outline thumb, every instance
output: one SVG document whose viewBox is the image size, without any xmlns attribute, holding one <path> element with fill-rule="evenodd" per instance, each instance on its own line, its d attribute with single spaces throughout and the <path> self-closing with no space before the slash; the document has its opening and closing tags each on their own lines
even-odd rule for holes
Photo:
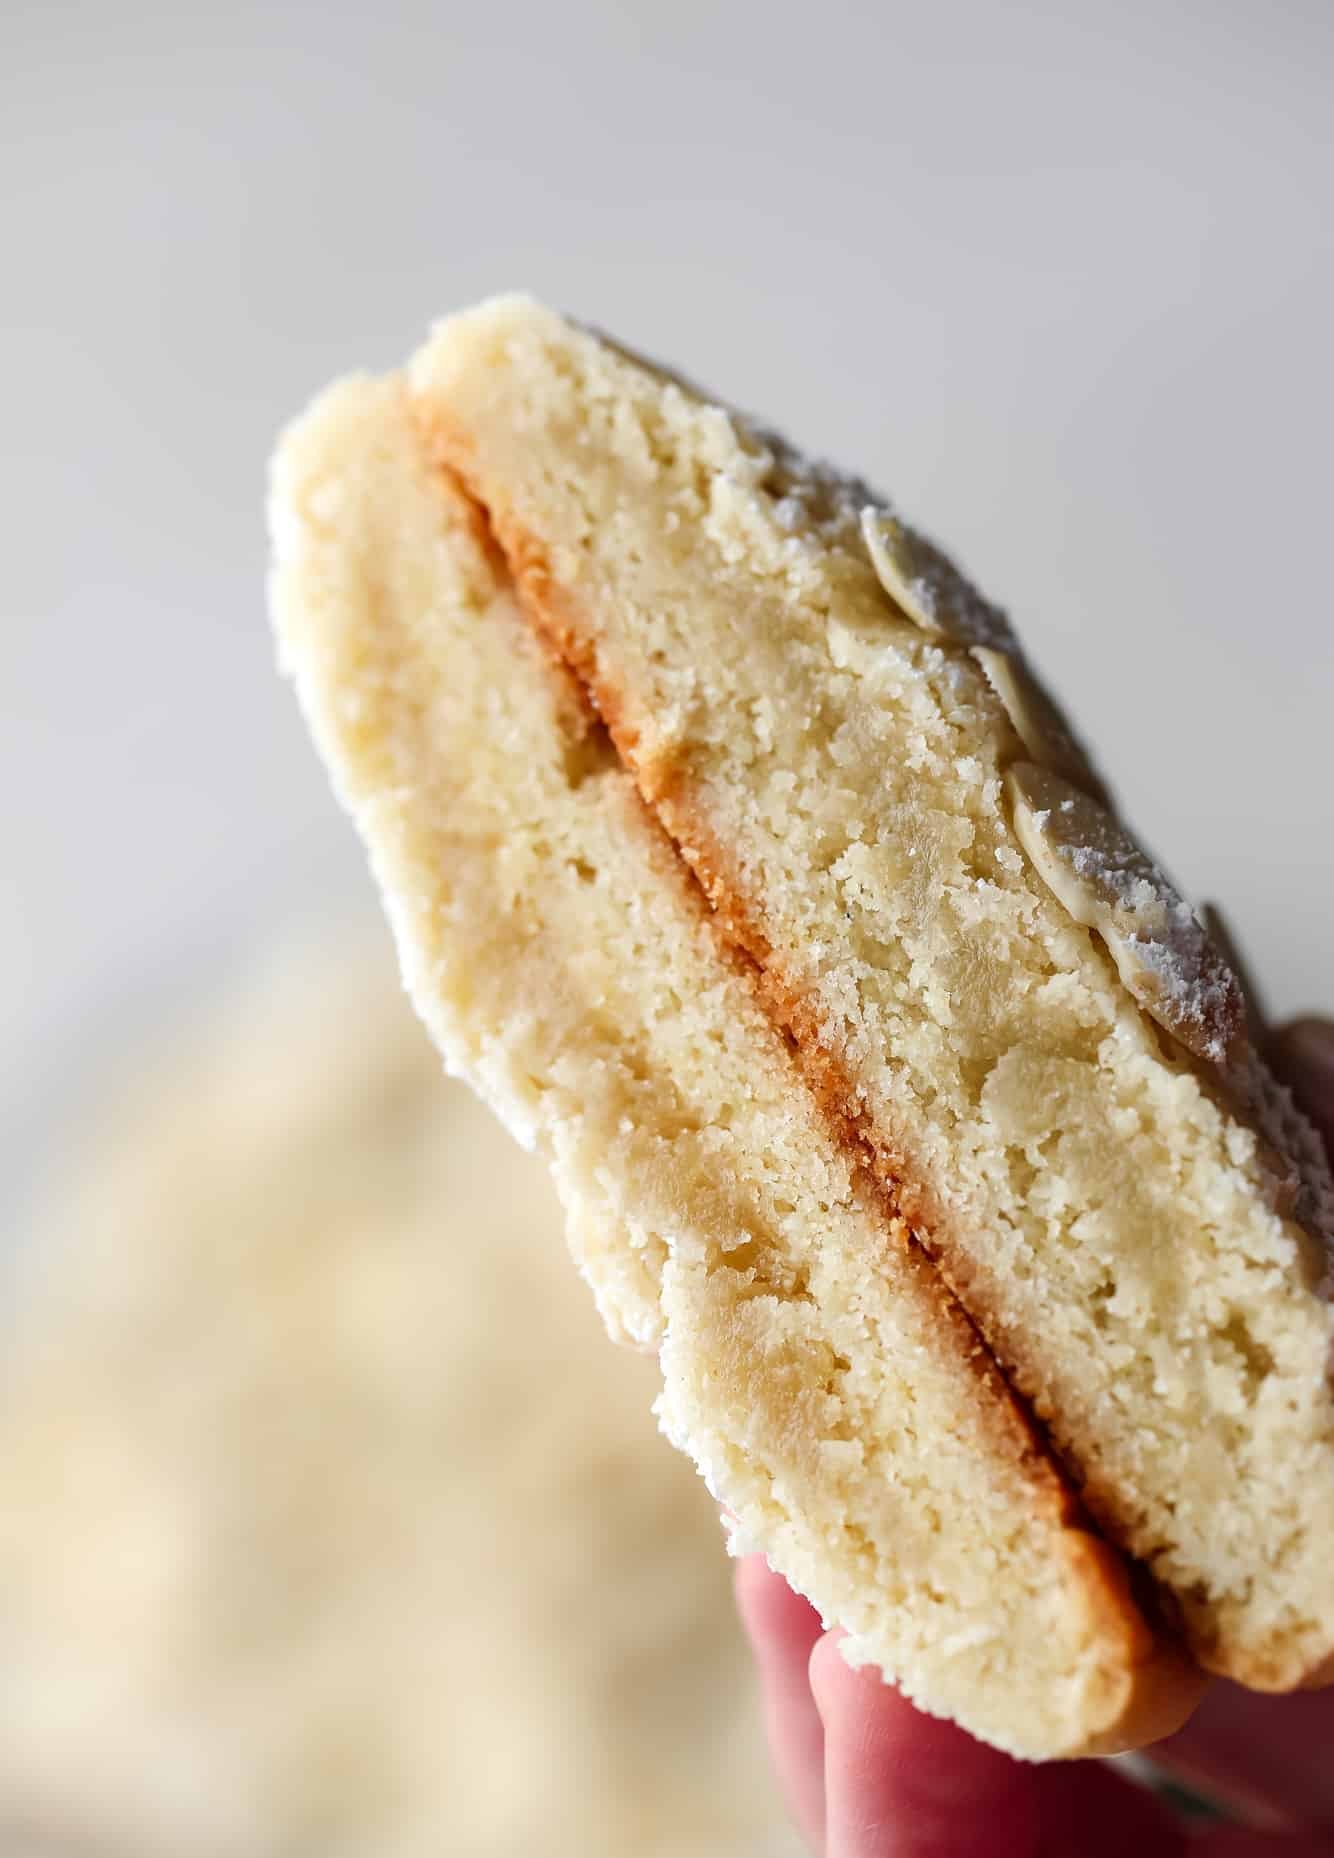
<svg viewBox="0 0 1334 1858">
<path fill-rule="evenodd" d="M 1275 1031 L 1269 1043 L 1268 1055 L 1275 1071 L 1291 1088 L 1299 1104 L 1319 1130 L 1329 1148 L 1334 1154 L 1334 1020 L 1305 1016 Z"/>
<path fill-rule="evenodd" d="M 809 1667 L 811 1689 L 825 1730 L 826 1858 L 971 1858 L 1034 1858 L 1038 1850 L 1038 1793 L 1035 1772 L 977 1742 L 952 1725 L 921 1714 L 873 1670 L 848 1667 L 831 1632 L 815 1644 Z"/>
</svg>

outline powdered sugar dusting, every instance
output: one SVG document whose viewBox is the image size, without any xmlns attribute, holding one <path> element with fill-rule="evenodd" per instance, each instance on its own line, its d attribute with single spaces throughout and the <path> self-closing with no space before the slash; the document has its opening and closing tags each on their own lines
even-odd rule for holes
<svg viewBox="0 0 1334 1858">
<path fill-rule="evenodd" d="M 1101 935 L 1130 994 L 1169 1032 L 1197 1056 L 1222 1066 L 1245 1039 L 1246 1008 L 1241 984 L 1192 908 L 1164 873 L 1101 803 L 1049 769 L 1022 762 L 1009 771 L 1016 830 L 1039 873 L 1076 919 Z"/>
<path fill-rule="evenodd" d="M 1213 946 L 1203 928 L 1187 906 L 1169 911 L 1169 931 L 1156 937 L 1131 937 L 1137 960 L 1155 981 L 1164 1021 L 1172 1031 L 1188 1025 L 1196 1036 L 1189 1042 L 1215 1063 L 1225 1062 L 1235 1026 L 1244 1015 L 1244 1005 L 1236 978 Z"/>
</svg>

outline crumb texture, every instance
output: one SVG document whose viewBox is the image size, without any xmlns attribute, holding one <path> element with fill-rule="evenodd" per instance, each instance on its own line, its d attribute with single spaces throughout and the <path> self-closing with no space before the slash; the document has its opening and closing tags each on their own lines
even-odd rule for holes
<svg viewBox="0 0 1334 1858">
<path fill-rule="evenodd" d="M 1196 1683 L 1136 1613 L 1118 1560 L 1089 1530 L 938 1277 L 833 1137 L 695 887 L 575 685 L 540 644 L 475 510 L 438 468 L 400 382 L 335 388 L 284 441 L 274 479 L 275 617 L 307 716 L 371 851 L 414 999 L 447 1059 L 549 1163 L 568 1214 L 571 1242 L 611 1330 L 660 1353 L 662 1422 L 753 1539 L 824 1613 L 849 1627 L 851 1655 L 875 1659 L 923 1705 L 1022 1755 L 1073 1754 L 1148 1738 L 1182 1715 Z"/>
<path fill-rule="evenodd" d="M 1103 895 L 1103 914 L 1082 922 L 1042 874 L 1017 830 L 1006 774 L 1031 754 L 973 648 L 1012 650 L 1008 634 L 933 551 L 900 525 L 874 527 L 880 572 L 866 545 L 866 489 L 810 466 L 749 424 L 524 299 L 502 299 L 443 324 L 409 373 L 417 411 L 439 455 L 488 511 L 530 613 L 593 692 L 625 762 L 731 930 L 764 969 L 766 997 L 873 1149 L 882 1178 L 1054 1438 L 1098 1518 L 1174 1594 L 1199 1657 L 1249 1683 L 1285 1688 L 1320 1670 L 1334 1650 L 1334 1424 L 1329 1385 L 1331 1306 L 1316 1292 L 1328 1260 L 1329 1175 L 1316 1145 L 1243 1049 L 1239 996 L 1185 908 L 1121 837 L 1059 852 L 1074 883 Z"/>
</svg>

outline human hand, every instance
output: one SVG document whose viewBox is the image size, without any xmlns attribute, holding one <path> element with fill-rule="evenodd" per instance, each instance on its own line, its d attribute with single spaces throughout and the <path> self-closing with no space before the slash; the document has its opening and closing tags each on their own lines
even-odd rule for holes
<svg viewBox="0 0 1334 1858">
<path fill-rule="evenodd" d="M 1313 1858 L 1334 1853 L 1334 1690 L 1267 1699 L 1221 1682 L 1212 1687 L 1190 1725 L 1150 1751 L 1155 1764 L 1235 1808 L 1244 1824 L 1191 1831 L 1169 1808 L 1103 1763 L 1091 1761 L 1036 1767 L 1014 1762 L 950 1725 L 921 1714 L 873 1671 L 850 1669 L 814 1611 L 754 1554 L 737 1565 L 737 1602 L 756 1657 L 771 1753 L 787 1803 L 811 1850 L 825 1858 L 1127 1858 Z M 1305 1019 L 1273 1040 L 1270 1058 L 1334 1150 L 1334 1023 Z"/>
</svg>

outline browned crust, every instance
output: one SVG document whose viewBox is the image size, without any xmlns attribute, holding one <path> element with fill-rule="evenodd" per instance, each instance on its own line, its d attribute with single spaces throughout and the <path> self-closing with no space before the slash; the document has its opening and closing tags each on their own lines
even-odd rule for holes
<svg viewBox="0 0 1334 1858">
<path fill-rule="evenodd" d="M 826 1046 L 812 1002 L 783 975 L 723 847 L 689 802 L 689 774 L 676 764 L 640 752 L 644 736 L 627 692 L 608 674 L 569 594 L 553 577 L 548 550 L 501 508 L 486 502 L 471 466 L 472 446 L 437 410 L 417 408 L 418 422 L 437 464 L 467 501 L 488 540 L 488 554 L 502 561 L 516 585 L 520 606 L 583 706 L 604 725 L 622 762 L 634 776 L 646 809 L 717 933 L 720 950 L 745 976 L 792 1053 L 798 1068 L 854 1168 L 854 1178 L 933 1294 L 942 1333 L 979 1385 L 993 1421 L 997 1448 L 1022 1464 L 1034 1504 L 1060 1538 L 1069 1573 L 1082 1595 L 1091 1635 L 1107 1647 L 1108 1687 L 1106 1722 L 1075 1754 L 1109 1754 L 1137 1747 L 1177 1729 L 1197 1702 L 1206 1679 L 1164 1625 L 1160 1594 L 1141 1573 L 1142 1604 L 1126 1561 L 1092 1526 L 1102 1519 L 1077 1496 L 1039 1421 L 1002 1371 L 985 1332 L 923 1237 L 942 1222 L 938 1201 L 904 1152 L 890 1148 L 861 1107 L 845 1069 Z"/>
<path fill-rule="evenodd" d="M 1137 1606 L 1130 1570 L 1116 1550 L 1101 1537 L 1087 1530 L 1068 1529 L 1061 1542 L 1088 1609 L 1090 1633 L 1105 1640 L 1120 1666 L 1110 1683 L 1106 1717 L 1102 1729 L 1090 1735 L 1077 1753 L 1082 1756 L 1110 1755 L 1135 1750 L 1171 1734 L 1187 1720 L 1199 1701 L 1208 1680 L 1171 1635 Z"/>
</svg>

